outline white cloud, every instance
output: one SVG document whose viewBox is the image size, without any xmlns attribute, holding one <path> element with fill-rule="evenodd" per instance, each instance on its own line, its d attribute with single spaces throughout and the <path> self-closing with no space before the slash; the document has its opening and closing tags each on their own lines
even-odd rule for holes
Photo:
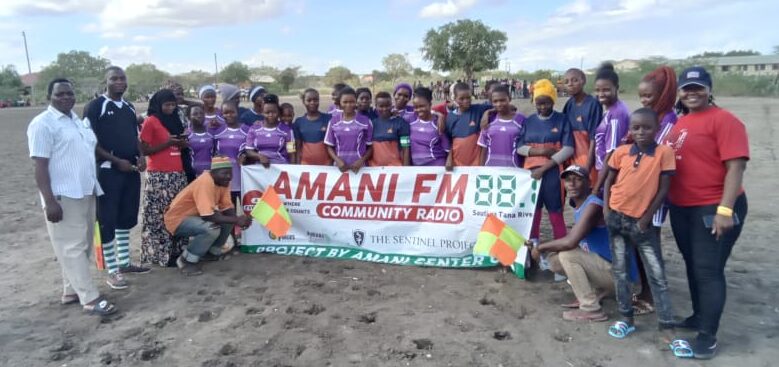
<svg viewBox="0 0 779 367">
<path fill-rule="evenodd" d="M 137 35 L 132 37 L 132 41 L 139 43 L 148 42 L 157 40 L 176 39 L 183 38 L 189 35 L 189 31 L 182 29 L 177 30 L 162 32 L 161 34 L 153 36 L 147 35 Z"/>
<path fill-rule="evenodd" d="M 446 18 L 456 16 L 473 7 L 477 2 L 477 0 L 447 0 L 445 1 L 432 3 L 424 7 L 420 10 L 419 15 L 422 18 Z"/>
<path fill-rule="evenodd" d="M 109 59 L 113 65 L 126 66 L 130 64 L 149 63 L 153 61 L 151 60 L 152 54 L 152 49 L 150 46 L 132 45 L 127 46 L 122 46 L 116 47 L 104 46 L 99 50 L 98 54 L 102 57 Z"/>
<path fill-rule="evenodd" d="M 300 66 L 302 71 L 320 75 L 325 73 L 330 67 L 342 65 L 341 60 L 326 60 L 311 54 L 300 54 L 295 52 L 266 48 L 262 48 L 242 61 L 248 65 L 254 67 L 263 66 L 271 66 L 281 69 L 293 66 Z"/>
<path fill-rule="evenodd" d="M 34 1 L 24 0 L 4 0 L 3 5 L 0 9 L 0 16 L 23 15 L 43 15 L 62 14 L 78 12 L 89 12 L 95 9 L 102 9 L 103 5 L 106 1 L 96 0 L 38 0 Z"/>
</svg>

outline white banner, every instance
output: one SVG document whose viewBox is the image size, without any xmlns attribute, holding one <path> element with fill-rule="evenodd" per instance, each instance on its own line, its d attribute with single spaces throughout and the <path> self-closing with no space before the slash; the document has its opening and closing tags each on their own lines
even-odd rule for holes
<svg viewBox="0 0 779 367">
<path fill-rule="evenodd" d="M 442 167 L 365 167 L 356 174 L 350 171 L 342 174 L 336 167 L 293 165 L 272 165 L 267 169 L 259 165 L 242 167 L 242 202 L 244 212 L 248 214 L 267 186 L 273 185 L 284 203 L 292 220 L 292 230 L 286 235 L 278 239 L 256 222 L 244 232 L 241 252 L 254 253 L 267 252 L 279 254 L 352 259 L 399 264 L 450 267 L 480 267 L 497 265 L 495 260 L 472 255 L 472 250 L 485 217 L 492 212 L 527 239 L 531 228 L 539 183 L 530 177 L 530 172 L 522 169 L 494 167 L 459 167 L 448 173 Z"/>
</svg>

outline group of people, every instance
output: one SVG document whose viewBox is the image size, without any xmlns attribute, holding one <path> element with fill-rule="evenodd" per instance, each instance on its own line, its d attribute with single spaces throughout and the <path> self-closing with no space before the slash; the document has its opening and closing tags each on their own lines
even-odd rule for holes
<svg viewBox="0 0 779 367">
<path fill-rule="evenodd" d="M 201 274 L 200 260 L 218 260 L 240 242 L 240 234 L 252 221 L 234 210 L 240 203 L 240 165 L 304 164 L 337 166 L 343 172 L 369 166 L 440 166 L 450 170 L 458 166 L 489 166 L 525 168 L 541 183 L 529 241 L 532 257 L 569 281 L 576 297 L 562 317 L 570 321 L 606 321 L 600 300 L 615 293 L 622 318 L 609 327 L 608 334 L 621 339 L 635 331 L 634 315 L 654 312 L 676 356 L 710 358 L 717 351 L 716 335 L 725 302 L 724 266 L 746 217 L 747 205 L 741 182 L 749 155 L 747 136 L 742 121 L 713 103 L 711 76 L 701 67 L 686 69 L 678 78 L 671 67 L 661 67 L 645 76 L 638 88 L 642 108 L 631 112 L 619 96 L 619 78 L 612 65 L 604 64 L 595 75 L 594 96 L 585 92 L 586 74 L 578 69 L 567 70 L 563 82 L 569 98 L 561 110 L 556 110 L 558 87 L 546 78 L 532 85 L 534 113 L 527 117 L 516 111 L 510 86 L 495 82 L 487 86 L 488 101 L 475 104 L 471 84 L 452 83 L 448 100 L 434 106 L 433 90 L 400 82 L 391 93 L 335 84 L 328 112 L 321 112 L 319 91 L 307 88 L 300 97 L 306 112 L 296 118 L 294 108 L 258 85 L 249 92 L 250 108 L 240 107 L 241 91 L 233 85 L 201 86 L 197 99 L 185 98 L 182 86 L 171 81 L 153 95 L 141 122 L 132 104 L 122 98 L 128 84 L 122 68 L 110 67 L 106 73 L 106 93 L 87 104 L 82 121 L 74 112 L 73 84 L 62 78 L 49 83 L 50 106 L 29 124 L 28 138 L 51 240 L 63 271 L 63 304 L 80 302 L 85 309 L 100 314 L 115 313 L 116 307 L 100 295 L 88 273 L 95 209 L 110 288 L 127 288 L 125 274 L 149 272 L 148 264 L 179 267 L 185 275 Z M 680 322 L 672 314 L 660 245 L 660 229 L 669 210 L 673 232 L 687 268 L 693 315 Z M 129 230 L 136 225 L 138 209 L 142 207 L 141 266 L 129 262 Z M 553 240 L 541 241 L 539 227 L 544 207 L 552 227 Z M 674 328 L 687 328 L 699 331 L 694 341 L 672 340 Z M 569 233 L 563 215 L 566 192 L 574 213 L 574 224 Z M 145 172 L 145 191 L 141 202 L 141 172 Z M 634 294 L 632 284 L 640 284 L 640 293 Z"/>
</svg>

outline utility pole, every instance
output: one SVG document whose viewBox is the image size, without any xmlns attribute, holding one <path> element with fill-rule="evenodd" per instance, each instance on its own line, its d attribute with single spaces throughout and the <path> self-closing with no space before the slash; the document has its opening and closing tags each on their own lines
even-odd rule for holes
<svg viewBox="0 0 779 367">
<path fill-rule="evenodd" d="M 580 70 L 583 70 L 583 57 L 584 56 L 580 57 Z"/>
<path fill-rule="evenodd" d="M 217 59 L 217 55 L 218 54 L 214 53 L 214 61 L 215 71 L 214 78 L 215 88 L 218 83 L 218 68 Z"/>
<path fill-rule="evenodd" d="M 24 44 L 27 63 L 28 69 L 28 74 L 30 75 L 32 74 L 31 70 L 31 66 L 26 37 L 26 35 L 25 31 L 22 31 L 22 33 Z M 32 100 L 31 105 L 34 105 L 35 101 L 34 94 L 34 85 L 30 85 L 30 96 Z"/>
</svg>

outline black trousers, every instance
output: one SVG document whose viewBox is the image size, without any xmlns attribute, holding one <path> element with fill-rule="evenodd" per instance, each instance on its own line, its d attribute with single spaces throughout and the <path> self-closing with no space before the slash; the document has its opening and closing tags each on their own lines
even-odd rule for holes
<svg viewBox="0 0 779 367">
<path fill-rule="evenodd" d="M 734 215 L 738 217 L 740 223 L 718 240 L 711 233 L 711 228 L 706 228 L 704 221 L 704 216 L 711 216 L 716 214 L 717 205 L 686 207 L 670 206 L 670 220 L 676 242 L 685 262 L 693 310 L 693 317 L 698 323 L 699 333 L 714 338 L 717 333 L 721 316 L 726 302 L 726 280 L 724 272 L 725 266 L 734 245 L 740 234 L 747 215 L 748 208 L 746 195 L 742 194 L 736 200 L 734 206 Z"/>
<path fill-rule="evenodd" d="M 98 180 L 105 194 L 98 197 L 97 217 L 100 227 L 101 241 L 106 244 L 114 239 L 116 229 L 128 230 L 137 225 L 140 202 L 140 190 L 141 186 L 140 173 L 136 172 L 122 172 L 113 168 L 98 168 Z"/>
</svg>

